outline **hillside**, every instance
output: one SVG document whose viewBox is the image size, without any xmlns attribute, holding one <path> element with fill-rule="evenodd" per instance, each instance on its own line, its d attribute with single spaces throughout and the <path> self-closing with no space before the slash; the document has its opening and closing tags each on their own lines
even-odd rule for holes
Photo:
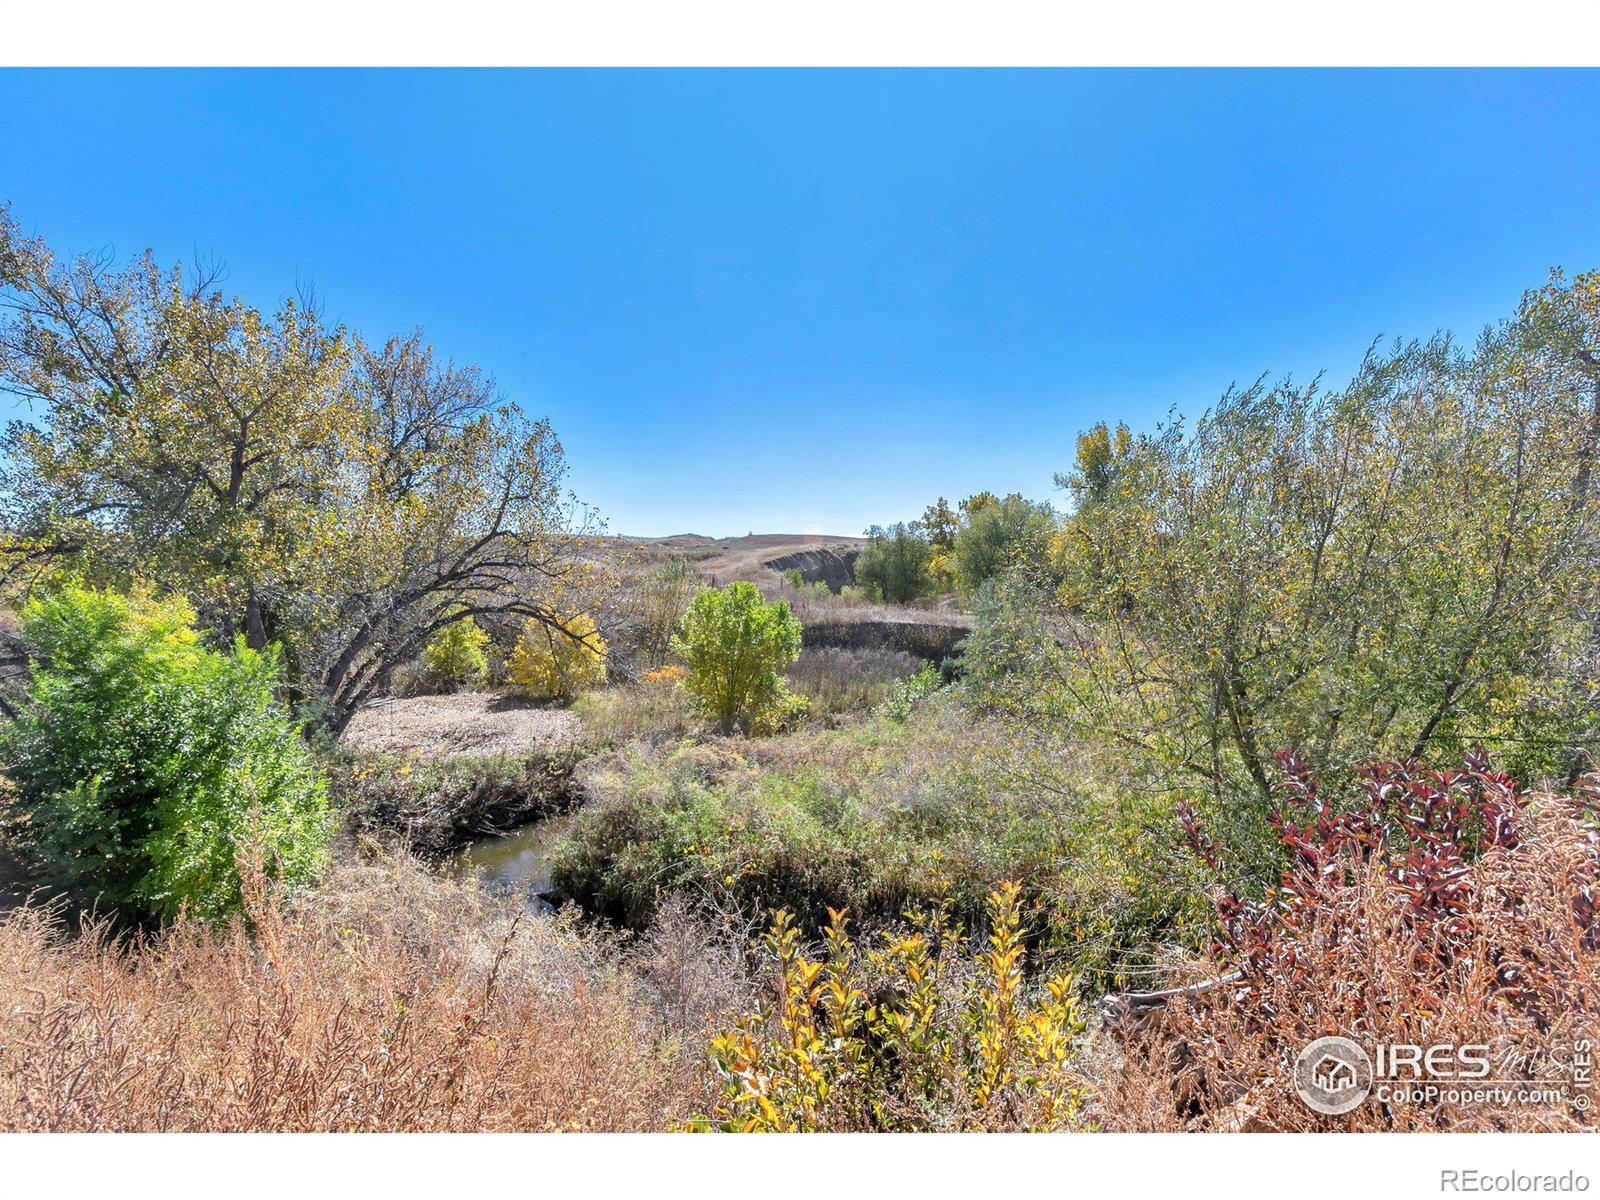
<svg viewBox="0 0 1600 1200">
<path fill-rule="evenodd" d="M 608 540 L 635 550 L 647 559 L 684 558 L 710 583 L 719 586 L 738 579 L 763 584 L 774 583 L 785 571 L 798 568 L 806 581 L 826 583 L 834 592 L 854 581 L 853 565 L 867 539 L 861 537 L 809 534 L 755 534 L 739 537 L 718 539 L 690 533 L 655 538 L 619 537 Z"/>
</svg>

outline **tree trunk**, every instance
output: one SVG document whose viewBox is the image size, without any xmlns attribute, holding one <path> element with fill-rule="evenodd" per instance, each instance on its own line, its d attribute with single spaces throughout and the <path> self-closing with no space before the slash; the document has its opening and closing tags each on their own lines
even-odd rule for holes
<svg viewBox="0 0 1600 1200">
<path fill-rule="evenodd" d="M 248 586 L 245 616 L 245 632 L 247 643 L 252 650 L 263 651 L 268 645 L 268 638 L 260 605 L 253 586 Z"/>
</svg>

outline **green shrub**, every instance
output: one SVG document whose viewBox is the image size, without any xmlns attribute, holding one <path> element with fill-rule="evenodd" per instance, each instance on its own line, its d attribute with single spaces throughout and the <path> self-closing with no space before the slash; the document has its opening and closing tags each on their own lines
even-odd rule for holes
<svg viewBox="0 0 1600 1200">
<path fill-rule="evenodd" d="M 785 587 L 799 599 L 826 600 L 835 594 L 825 581 L 808 581 L 800 568 L 789 568 L 782 572 Z"/>
<path fill-rule="evenodd" d="M 896 681 L 891 685 L 888 697 L 879 708 L 879 712 L 890 720 L 903 724 L 917 705 L 937 692 L 942 684 L 940 672 L 932 663 L 925 663 L 919 672 Z"/>
<path fill-rule="evenodd" d="M 808 696 L 781 690 L 772 702 L 761 707 L 749 723 L 750 732 L 756 736 L 767 736 L 795 729 L 805 721 L 811 712 L 811 704 Z"/>
<path fill-rule="evenodd" d="M 487 671 L 487 658 L 485 652 L 488 636 L 471 617 L 463 617 L 442 628 L 426 645 L 423 652 L 424 663 L 429 674 L 435 681 L 448 685 L 483 681 Z"/>
<path fill-rule="evenodd" d="M 880 821 L 865 818 L 852 792 L 839 784 L 837 771 L 805 768 L 789 774 L 752 774 L 746 759 L 724 742 L 668 750 L 637 747 L 594 783 L 603 800 L 582 807 L 571 840 L 557 852 L 553 870 L 557 886 L 593 914 L 638 930 L 648 926 L 662 898 L 675 892 L 719 896 L 732 908 L 759 920 L 775 907 L 790 907 L 814 927 L 828 903 L 848 894 L 859 911 L 893 915 L 929 889 L 932 863 L 923 855 L 909 853 Z"/>
<path fill-rule="evenodd" d="M 173 917 L 181 908 L 211 919 L 235 910 L 240 900 L 239 855 L 259 852 L 268 875 L 286 883 L 312 878 L 323 860 L 329 828 L 325 783 L 297 729 L 273 697 L 279 669 L 276 649 L 257 653 L 240 642 L 228 656 L 201 647 L 187 602 L 70 585 L 26 604 L 21 626 L 32 656 L 29 696 L 16 720 L 0 732 L 0 757 L 12 787 L 5 799 L 7 823 L 41 881 L 78 904 L 115 910 L 124 920 Z"/>
<path fill-rule="evenodd" d="M 748 729 L 787 703 L 781 675 L 800 655 L 802 628 L 784 600 L 767 603 L 753 584 L 740 581 L 723 588 L 703 591 L 693 599 L 672 649 L 683 658 L 690 671 L 683 684 L 705 713 L 725 734 L 739 725 Z"/>
<path fill-rule="evenodd" d="M 1077 667 L 1051 620 L 1060 621 L 1051 593 L 1023 574 L 1004 574 L 982 584 L 974 600 L 978 626 L 965 640 L 960 665 L 961 675 L 991 711 L 1016 712 L 1027 719 L 1058 718 L 1060 714 L 1050 705 L 1056 698 L 1048 685 L 1069 675 Z"/>
</svg>

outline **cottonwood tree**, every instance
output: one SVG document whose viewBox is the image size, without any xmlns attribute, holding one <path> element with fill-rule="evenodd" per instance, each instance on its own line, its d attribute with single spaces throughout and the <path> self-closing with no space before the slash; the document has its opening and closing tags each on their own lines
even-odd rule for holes
<svg viewBox="0 0 1600 1200">
<path fill-rule="evenodd" d="M 897 523 L 887 527 L 874 526 L 866 531 L 868 541 L 855 562 L 854 573 L 856 580 L 876 598 L 887 604 L 905 604 L 933 591 L 935 581 L 929 570 L 934 548 L 919 523 Z"/>
<path fill-rule="evenodd" d="M 8 568 L 14 578 L 66 567 L 98 580 L 140 578 L 191 599 L 206 624 L 225 638 L 283 642 L 299 698 L 322 701 L 335 731 L 437 632 L 458 618 L 530 617 L 559 625 L 553 593 L 584 572 L 572 554 L 575 513 L 562 494 L 563 452 L 547 422 L 528 420 L 479 369 L 439 361 L 418 332 L 372 346 L 348 330 L 327 325 L 313 303 L 291 300 L 270 316 L 217 291 L 217 273 L 161 269 L 149 253 L 121 267 L 108 254 L 60 260 L 41 240 L 24 236 L 9 210 L 0 210 L 0 387 L 34 405 L 34 420 L 14 422 L 6 432 L 0 485 Z"/>
<path fill-rule="evenodd" d="M 975 596 L 986 582 L 1010 571 L 1037 573 L 1048 569 L 1050 541 L 1056 530 L 1056 519 L 1050 505 L 1030 502 L 1017 493 L 999 499 L 986 492 L 963 501 L 962 508 L 966 519 L 954 538 L 951 559 L 957 585 L 966 596 Z"/>
<path fill-rule="evenodd" d="M 941 495 L 935 503 L 926 507 L 919 523 L 929 541 L 931 549 L 927 570 L 935 591 L 946 592 L 954 591 L 956 586 L 955 572 L 952 560 L 955 538 L 961 527 L 961 518 Z"/>
<path fill-rule="evenodd" d="M 800 654 L 803 629 L 783 599 L 767 603 L 753 583 L 738 581 L 720 589 L 705 589 L 695 596 L 672 643 L 673 652 L 681 657 L 689 670 L 682 686 L 695 698 L 702 712 L 716 721 L 719 732 L 726 734 L 738 726 L 752 727 L 775 714 L 788 700 L 782 676 Z"/>
</svg>

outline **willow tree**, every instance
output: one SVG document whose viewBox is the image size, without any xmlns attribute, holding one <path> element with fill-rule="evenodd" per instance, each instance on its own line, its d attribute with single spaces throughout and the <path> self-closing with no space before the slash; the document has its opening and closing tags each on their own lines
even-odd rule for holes
<svg viewBox="0 0 1600 1200">
<path fill-rule="evenodd" d="M 1465 347 L 1445 337 L 1371 353 L 1347 388 L 1263 382 L 1231 393 L 1194 423 L 1175 422 L 1118 450 L 1113 472 L 1078 473 L 1093 502 L 1082 502 L 1056 540 L 1057 563 L 1065 577 L 1054 615 L 977 639 L 978 662 L 992 664 L 996 698 L 1159 769 L 1167 787 L 1209 792 L 1222 806 L 1258 815 L 1272 806 L 1273 753 L 1301 749 L 1327 771 L 1349 770 L 1376 758 L 1452 757 L 1481 743 L 1529 775 L 1567 771 L 1594 728 L 1593 620 L 1600 583 L 1594 467 L 1600 412 L 1584 354 L 1600 344 L 1597 277 L 1583 276 L 1530 294 L 1516 316 Z"/>
<path fill-rule="evenodd" d="M 529 420 L 478 369 L 439 361 L 417 332 L 376 346 L 324 321 L 313 303 L 290 301 L 269 315 L 217 291 L 215 274 L 161 268 L 149 253 L 123 266 L 104 255 L 61 260 L 41 241 L 23 236 L 8 209 L 0 214 L 0 387 L 30 403 L 35 417 L 6 430 L 0 489 L 12 576 L 65 567 L 100 581 L 140 578 L 190 599 L 206 623 L 226 639 L 241 634 L 253 645 L 282 642 L 300 698 L 323 701 L 335 730 L 434 634 L 457 618 L 525 616 L 558 624 L 552 593 L 573 574 L 571 511 L 562 499 L 563 453 L 547 422 Z"/>
</svg>

